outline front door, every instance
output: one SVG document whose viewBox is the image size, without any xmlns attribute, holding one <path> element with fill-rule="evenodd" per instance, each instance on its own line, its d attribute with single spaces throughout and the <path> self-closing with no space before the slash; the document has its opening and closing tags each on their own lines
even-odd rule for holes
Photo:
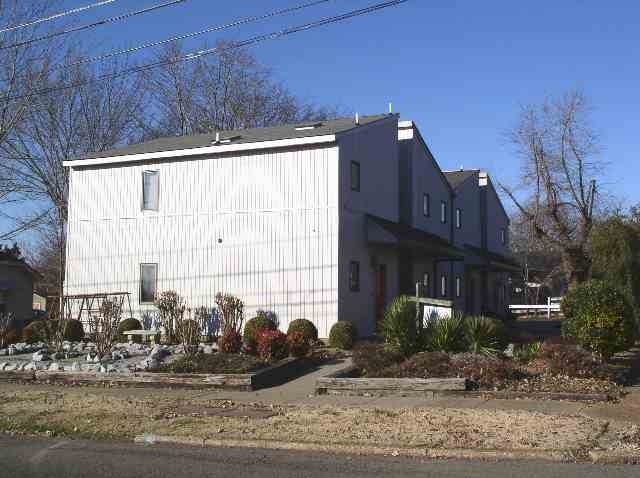
<svg viewBox="0 0 640 478">
<path fill-rule="evenodd" d="M 386 265 L 382 264 L 379 264 L 376 270 L 376 288 L 375 292 L 376 302 L 376 315 L 378 330 L 380 330 L 386 307 Z"/>
</svg>

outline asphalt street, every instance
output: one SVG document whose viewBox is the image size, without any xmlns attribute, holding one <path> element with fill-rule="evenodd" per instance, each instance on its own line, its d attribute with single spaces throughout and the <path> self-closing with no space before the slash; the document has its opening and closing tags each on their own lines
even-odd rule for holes
<svg viewBox="0 0 640 478">
<path fill-rule="evenodd" d="M 408 459 L 396 457 L 373 457 L 252 449 L 196 448 L 160 445 L 138 445 L 131 443 L 112 443 L 85 441 L 0 437 L 0 476 L 26 478 L 36 477 L 67 478 L 82 477 L 101 478 L 156 477 L 160 478 L 197 477 L 269 478 L 334 477 L 369 478 L 373 476 L 388 477 L 414 477 L 471 478 L 480 477 L 503 478 L 509 477 L 528 478 L 532 477 L 561 478 L 640 477 L 640 466 L 603 466 L 584 464 L 560 464 L 520 461 L 488 462 L 440 461 Z"/>
</svg>

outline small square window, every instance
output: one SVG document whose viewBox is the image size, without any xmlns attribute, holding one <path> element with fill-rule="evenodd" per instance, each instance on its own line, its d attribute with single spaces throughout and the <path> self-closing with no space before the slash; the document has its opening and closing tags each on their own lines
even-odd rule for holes
<svg viewBox="0 0 640 478">
<path fill-rule="evenodd" d="M 157 289 L 157 264 L 140 264 L 140 303 L 152 303 L 155 301 Z"/>
<path fill-rule="evenodd" d="M 351 161 L 350 172 L 350 182 L 351 190 L 356 192 L 360 192 L 360 163 L 355 161 Z"/>
<path fill-rule="evenodd" d="M 424 195 L 423 193 L 423 215 L 426 217 L 430 217 L 430 195 L 425 193 Z"/>
<path fill-rule="evenodd" d="M 447 204 L 445 201 L 441 201 L 441 221 L 442 223 L 446 223 L 447 221 Z"/>
<path fill-rule="evenodd" d="M 446 297 L 447 295 L 447 277 L 444 273 L 441 277 L 441 282 L 440 286 L 441 286 L 440 294 L 442 297 Z"/>
<path fill-rule="evenodd" d="M 456 277 L 456 297 L 459 298 L 461 297 L 462 291 L 462 286 L 461 277 Z"/>
<path fill-rule="evenodd" d="M 456 227 L 457 229 L 461 229 L 462 227 L 462 210 L 459 208 L 457 208 L 456 211 Z"/>
<path fill-rule="evenodd" d="M 142 210 L 149 211 L 159 211 L 159 171 L 143 171 L 142 176 Z"/>
<path fill-rule="evenodd" d="M 358 261 L 351 261 L 349 267 L 349 287 L 350 291 L 357 292 L 360 290 L 360 275 L 359 273 L 360 269 L 360 265 Z"/>
</svg>

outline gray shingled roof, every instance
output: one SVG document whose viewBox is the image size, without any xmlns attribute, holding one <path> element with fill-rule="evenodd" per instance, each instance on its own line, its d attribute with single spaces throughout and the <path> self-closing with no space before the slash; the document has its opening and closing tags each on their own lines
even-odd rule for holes
<svg viewBox="0 0 640 478">
<path fill-rule="evenodd" d="M 234 138 L 231 144 L 239 144 L 299 138 L 343 133 L 356 128 L 355 119 L 351 117 L 325 121 L 302 123 L 260 128 L 242 129 L 220 132 L 220 140 Z M 188 136 L 181 136 L 160 138 L 145 142 L 120 148 L 90 154 L 76 159 L 89 159 L 177 150 L 197 148 L 210 146 L 215 139 L 216 133 L 211 133 Z M 363 116 L 359 118 L 360 126 L 365 125 L 394 115 L 385 114 L 372 116 Z M 297 130 L 296 127 L 315 124 L 318 126 L 312 129 Z"/>
<path fill-rule="evenodd" d="M 478 170 L 460 170 L 458 171 L 445 171 L 444 174 L 451 187 L 455 190 L 463 183 L 469 178 L 478 174 Z"/>
</svg>

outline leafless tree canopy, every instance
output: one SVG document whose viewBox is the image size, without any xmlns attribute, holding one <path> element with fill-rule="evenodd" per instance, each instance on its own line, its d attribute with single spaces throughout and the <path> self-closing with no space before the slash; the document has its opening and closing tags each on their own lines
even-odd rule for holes
<svg viewBox="0 0 640 478">
<path fill-rule="evenodd" d="M 519 122 L 513 133 L 513 140 L 523 158 L 522 183 L 516 188 L 501 185 L 504 192 L 511 198 L 535 237 L 560 251 L 564 271 L 569 286 L 574 286 L 590 277 L 590 260 L 588 254 L 588 242 L 592 229 L 597 197 L 595 187 L 597 175 L 604 165 L 597 157 L 598 149 L 595 135 L 589 124 L 589 109 L 585 98 L 580 92 L 572 92 L 555 101 L 548 101 L 540 106 L 531 106 L 523 109 Z"/>
<path fill-rule="evenodd" d="M 257 63 L 255 59 L 247 50 L 232 48 L 230 43 L 220 42 L 216 45 L 220 54 L 185 62 L 174 62 L 184 54 L 179 44 L 171 44 L 159 53 L 159 60 L 167 64 L 149 78 L 156 109 L 159 113 L 157 123 L 147 126 L 146 137 L 198 134 L 215 131 L 268 126 L 304 120 L 324 119 L 335 115 L 335 111 L 325 108 L 318 108 L 302 103 L 281 84 L 274 80 L 272 72 Z"/>
</svg>

